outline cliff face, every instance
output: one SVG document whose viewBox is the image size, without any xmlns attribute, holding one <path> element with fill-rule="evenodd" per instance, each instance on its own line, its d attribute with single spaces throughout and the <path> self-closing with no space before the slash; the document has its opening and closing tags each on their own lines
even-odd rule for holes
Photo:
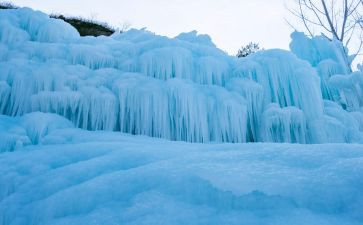
<svg viewBox="0 0 363 225">
<path fill-rule="evenodd" d="M 60 19 L 68 23 L 78 30 L 77 31 L 80 33 L 80 36 L 95 36 L 95 37 L 103 35 L 104 36 L 108 36 L 112 35 L 115 31 L 114 29 L 105 24 L 103 24 L 88 20 L 80 18 L 68 18 L 62 15 L 51 15 L 52 18 Z"/>
</svg>

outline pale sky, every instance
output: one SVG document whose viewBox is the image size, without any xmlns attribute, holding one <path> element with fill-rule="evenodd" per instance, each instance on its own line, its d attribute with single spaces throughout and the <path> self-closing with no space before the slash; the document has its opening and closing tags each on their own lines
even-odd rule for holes
<svg viewBox="0 0 363 225">
<path fill-rule="evenodd" d="M 280 48 L 287 49 L 290 41 L 290 34 L 292 31 L 283 18 L 288 14 L 284 7 L 284 0 L 56 0 L 12 0 L 11 2 L 20 6 L 26 6 L 49 13 L 59 13 L 74 16 L 81 16 L 87 18 L 94 18 L 98 20 L 106 22 L 114 26 L 120 26 L 125 23 L 130 23 L 133 28 L 145 28 L 158 34 L 174 37 L 180 33 L 195 30 L 203 34 L 209 34 L 216 45 L 230 54 L 235 54 L 241 45 L 245 45 L 251 41 L 260 43 L 260 46 L 267 49 L 272 48 Z"/>
<path fill-rule="evenodd" d="M 84 18 L 106 22 L 115 27 L 119 27 L 128 22 L 132 28 L 144 28 L 157 34 L 174 37 L 181 33 L 196 30 L 200 33 L 210 35 L 213 41 L 218 47 L 232 55 L 235 55 L 240 47 L 247 44 L 252 41 L 260 44 L 260 46 L 266 49 L 276 48 L 289 49 L 290 35 L 293 30 L 284 19 L 288 19 L 291 24 L 299 24 L 300 22 L 287 11 L 284 3 L 291 4 L 293 0 L 11 0 L 9 1 L 19 6 L 26 6 L 43 11 L 47 13 L 63 14 L 67 16 L 80 16 Z M 358 63 L 363 61 L 363 56 L 356 58 L 353 68 Z"/>
</svg>

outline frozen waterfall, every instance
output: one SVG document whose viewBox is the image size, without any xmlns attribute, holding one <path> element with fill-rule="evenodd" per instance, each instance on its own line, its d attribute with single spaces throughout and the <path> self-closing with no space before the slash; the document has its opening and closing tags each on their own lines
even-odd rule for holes
<svg viewBox="0 0 363 225">
<path fill-rule="evenodd" d="M 156 35 L 148 31 L 132 29 L 127 32 L 106 37 L 80 37 L 76 30 L 68 24 L 27 8 L 0 11 L 0 115 L 19 116 L 32 112 L 49 112 L 63 116 L 80 128 L 92 130 L 111 130 L 189 142 L 263 142 L 319 143 L 334 142 L 363 142 L 363 72 L 350 72 L 342 52 L 342 46 L 323 37 L 308 38 L 301 33 L 292 33 L 291 52 L 277 49 L 262 51 L 242 59 L 237 59 L 216 48 L 208 35 L 198 35 L 195 31 L 170 38 Z M 35 142 L 40 134 L 34 131 L 28 142 Z M 28 127 L 27 132 L 33 131 Z"/>
</svg>

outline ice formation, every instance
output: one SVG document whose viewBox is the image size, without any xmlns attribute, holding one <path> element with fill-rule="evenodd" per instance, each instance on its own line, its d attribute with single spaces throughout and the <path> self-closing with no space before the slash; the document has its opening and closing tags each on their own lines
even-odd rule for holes
<svg viewBox="0 0 363 225">
<path fill-rule="evenodd" d="M 132 29 L 128 32 L 107 37 L 80 37 L 76 30 L 68 24 L 27 8 L 0 11 L 0 114 L 18 116 L 37 111 L 55 113 L 69 119 L 76 127 L 92 130 L 110 130 L 192 142 L 259 142 L 263 141 L 305 143 L 344 142 L 362 142 L 363 138 L 363 78 L 363 72 L 350 73 L 341 46 L 322 37 L 310 39 L 299 33 L 293 33 L 291 46 L 292 52 L 277 49 L 262 51 L 243 59 L 235 59 L 217 48 L 208 35 L 198 35 L 195 31 L 170 38 L 156 35 L 148 31 Z"/>
<path fill-rule="evenodd" d="M 309 39 L 299 32 L 292 35 L 291 52 L 277 49 L 263 51 L 243 59 L 237 59 L 216 48 L 208 35 L 198 35 L 195 31 L 170 38 L 159 36 L 145 30 L 133 30 L 108 37 L 80 37 L 75 29 L 60 20 L 51 19 L 43 13 L 24 8 L 13 10 L 0 10 L 0 224 L 273 224 L 361 224 L 363 203 L 363 160 L 362 144 L 332 144 L 310 145 L 262 143 L 246 144 L 204 144 L 168 141 L 159 138 L 192 142 L 228 142 L 359 143 L 363 142 L 363 65 L 358 72 L 351 73 L 342 54 L 343 49 L 339 44 L 320 37 Z"/>
<path fill-rule="evenodd" d="M 236 224 L 305 225 L 310 224 L 343 225 L 359 225 L 363 219 L 362 209 L 363 205 L 363 149 L 361 144 L 331 144 L 311 145 L 262 143 L 244 144 L 204 144 L 168 141 L 161 139 L 130 135 L 118 132 L 90 131 L 72 128 L 71 122 L 58 115 L 41 113 L 31 113 L 21 117 L 0 116 L 0 132 L 4 127 L 18 143 L 14 152 L 0 154 L 0 224 L 8 225 L 73 224 L 146 224 Z M 302 115 L 302 111 L 297 109 L 280 109 L 276 104 L 269 106 L 268 113 L 293 117 Z M 291 141 L 302 136 L 295 122 Z M 273 134 L 269 138 L 283 138 L 275 141 L 288 141 L 282 132 Z M 281 128 L 288 126 L 289 120 L 283 117 L 275 117 L 281 120 Z M 31 138 L 34 133 L 40 134 L 35 138 Z M 30 139 L 37 140 L 33 145 Z"/>
<path fill-rule="evenodd" d="M 42 138 L 46 136 L 55 130 L 62 129 L 72 128 L 74 127 L 72 123 L 66 119 L 62 117 L 55 114 L 49 114 L 38 112 L 35 112 L 24 115 L 23 117 L 8 117 L 0 114 L 0 135 L 1 139 L 0 146 L 0 152 L 12 152 L 21 148 L 28 145 L 34 145 L 38 144 L 42 142 Z"/>
</svg>

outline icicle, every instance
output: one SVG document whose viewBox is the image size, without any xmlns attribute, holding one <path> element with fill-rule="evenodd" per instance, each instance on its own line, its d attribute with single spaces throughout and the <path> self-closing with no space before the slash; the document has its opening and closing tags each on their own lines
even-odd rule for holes
<svg viewBox="0 0 363 225">
<path fill-rule="evenodd" d="M 166 83 L 134 74 L 125 74 L 123 78 L 115 83 L 114 90 L 118 93 L 120 112 L 120 125 L 121 131 L 136 134 L 143 134 L 151 136 L 167 138 L 174 140 L 181 140 L 193 142 L 223 141 L 236 142 L 244 142 L 246 139 L 246 122 L 247 118 L 246 113 L 245 103 L 241 97 L 232 95 L 222 88 L 196 85 L 192 83 L 178 79 L 171 79 Z"/>
<path fill-rule="evenodd" d="M 118 114 L 117 109 L 117 100 L 114 94 L 107 89 L 103 87 L 104 88 L 86 88 L 82 89 L 83 96 L 80 100 L 79 107 L 79 122 L 78 126 L 84 129 L 95 130 L 114 130 L 116 127 L 117 118 Z"/>
<path fill-rule="evenodd" d="M 326 60 L 324 60 L 320 62 L 317 66 L 317 70 L 319 75 L 321 79 L 321 87 L 323 98 L 327 100 L 337 100 L 339 94 L 336 89 L 332 88 L 329 84 L 329 78 L 337 74 L 341 74 L 344 72 L 343 71 L 340 65 L 334 61 L 330 59 Z"/>
<path fill-rule="evenodd" d="M 119 102 L 118 107 L 119 105 L 119 129 L 123 132 L 135 134 L 150 135 L 148 136 L 170 138 L 170 126 L 168 122 L 167 98 L 164 84 L 156 80 L 144 78 L 142 75 L 134 74 L 124 74 L 120 79 L 115 81 L 113 85 L 113 92 L 116 93 Z"/>
<path fill-rule="evenodd" d="M 322 96 L 320 88 L 320 81 L 314 69 L 308 65 L 306 61 L 299 60 L 298 58 L 289 52 L 275 49 L 277 50 L 269 50 L 260 52 L 253 55 L 244 60 L 240 60 L 239 64 L 233 74 L 239 77 L 245 77 L 253 80 L 263 86 L 265 99 L 263 104 L 276 103 L 281 107 L 294 106 L 302 110 L 308 119 L 316 118 L 322 116 L 323 112 L 323 107 Z"/>
<path fill-rule="evenodd" d="M 341 143 L 362 142 L 363 138 L 362 132 L 359 131 L 359 124 L 353 114 L 343 110 L 341 106 L 334 102 L 325 100 L 324 103 L 324 117 L 318 120 L 312 121 L 309 125 L 312 131 L 310 139 L 314 139 L 314 143 Z"/>
<path fill-rule="evenodd" d="M 73 122 L 77 126 L 81 125 L 80 124 L 79 112 L 80 102 L 82 95 L 80 92 L 41 92 L 31 97 L 31 111 L 38 111 L 50 113 L 55 113 L 63 116 L 67 118 Z"/>
<path fill-rule="evenodd" d="M 304 33 L 299 32 L 295 32 L 291 34 L 292 41 L 290 45 L 290 50 L 294 53 L 300 58 L 309 61 L 311 65 L 315 67 L 324 60 L 330 59 L 334 61 L 339 64 L 344 74 L 348 74 L 350 72 L 349 63 L 347 60 L 346 54 L 343 46 L 340 42 L 335 40 L 331 41 L 324 36 L 316 36 L 311 39 L 304 35 Z"/>
<path fill-rule="evenodd" d="M 224 85 L 229 75 L 229 66 L 227 62 L 219 58 L 208 56 L 210 57 L 203 57 L 199 58 L 197 68 L 195 72 L 193 73 L 194 75 L 192 78 L 195 82 L 201 84 L 205 84 Z"/>
<path fill-rule="evenodd" d="M 94 69 L 107 68 L 117 67 L 118 63 L 116 59 L 114 59 L 110 54 L 109 56 L 107 48 L 101 46 L 96 46 L 81 44 L 73 44 L 68 47 L 68 61 L 72 64 L 77 64 L 86 66 L 94 70 Z"/>
<path fill-rule="evenodd" d="M 329 80 L 330 85 L 338 90 L 339 90 L 340 96 L 340 103 L 342 103 L 345 108 L 349 111 L 356 111 L 361 110 L 359 109 L 363 107 L 363 72 L 356 72 L 349 75 L 338 75 L 332 76 Z"/>
<path fill-rule="evenodd" d="M 263 141 L 276 142 L 303 143 L 301 144 L 307 143 L 306 136 L 306 131 L 307 129 L 306 124 L 306 120 L 303 112 L 295 107 L 280 108 L 275 104 L 270 104 L 263 114 L 263 135 Z"/>
<path fill-rule="evenodd" d="M 138 62 L 137 68 L 140 69 L 136 71 L 155 78 L 165 80 L 172 78 L 178 78 L 191 79 L 193 71 L 193 58 L 190 52 L 186 49 L 178 47 L 165 47 L 151 50 L 144 53 L 139 57 Z"/>
<path fill-rule="evenodd" d="M 56 113 L 71 120 L 76 127 L 92 130 L 119 130 L 123 132 L 191 142 L 231 142 L 266 141 L 308 143 L 338 142 L 360 142 L 362 136 L 363 80 L 361 72 L 349 74 L 342 46 L 338 43 L 322 37 L 310 39 L 300 33 L 293 33 L 291 48 L 294 53 L 277 49 L 258 52 L 243 59 L 237 59 L 226 54 L 215 46 L 208 35 L 199 35 L 195 32 L 184 33 L 174 38 L 159 36 L 145 30 L 131 30 L 122 34 L 115 34 L 110 37 L 82 37 L 69 25 L 59 20 L 50 19 L 47 15 L 27 9 L 0 10 L 0 113 L 15 116 L 37 111 Z M 336 104 L 322 99 L 332 100 L 339 103 L 343 108 Z"/>
<path fill-rule="evenodd" d="M 360 131 L 363 132 L 363 112 L 359 112 L 357 111 L 355 112 L 351 112 L 350 115 L 357 121 L 359 128 Z"/>
<path fill-rule="evenodd" d="M 244 78 L 233 78 L 228 81 L 226 87 L 228 90 L 236 92 L 243 96 L 246 100 L 248 116 L 247 132 L 247 141 L 254 142 L 258 141 L 262 141 L 260 135 L 261 129 L 260 131 L 261 122 L 260 120 L 263 108 L 264 94 L 263 87 L 259 84 L 251 80 Z"/>
<path fill-rule="evenodd" d="M 25 31 L 13 25 L 7 20 L 2 20 L 0 17 L 0 41 L 9 45 L 14 45 L 30 40 L 30 38 L 29 34 Z"/>
<path fill-rule="evenodd" d="M 5 82 L 4 81 L 0 81 L 0 114 L 5 114 L 5 112 L 7 105 L 9 101 L 11 91 L 11 87 Z"/>
<path fill-rule="evenodd" d="M 340 106 L 336 103 L 335 102 L 325 101 L 324 104 L 325 104 L 325 108 L 324 110 L 326 115 L 336 119 L 340 123 L 341 123 L 342 128 L 338 130 L 334 129 L 333 130 L 327 129 L 327 132 L 332 133 L 340 133 L 340 137 L 341 136 L 345 138 L 340 142 L 349 142 L 347 143 L 363 141 L 362 140 L 362 133 L 359 132 L 359 124 L 354 116 L 350 113 L 346 111 Z M 330 142 L 335 142 L 330 139 L 329 143 Z"/>
</svg>

